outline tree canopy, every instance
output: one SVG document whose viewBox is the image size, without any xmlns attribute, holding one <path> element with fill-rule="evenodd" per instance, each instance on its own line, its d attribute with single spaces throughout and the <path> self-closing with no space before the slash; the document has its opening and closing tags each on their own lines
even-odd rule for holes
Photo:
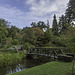
<svg viewBox="0 0 75 75">
<path fill-rule="evenodd" d="M 71 23 L 74 19 L 75 22 L 75 0 L 69 0 L 68 6 L 66 10 L 66 16 L 67 22 L 71 24 Z"/>
</svg>

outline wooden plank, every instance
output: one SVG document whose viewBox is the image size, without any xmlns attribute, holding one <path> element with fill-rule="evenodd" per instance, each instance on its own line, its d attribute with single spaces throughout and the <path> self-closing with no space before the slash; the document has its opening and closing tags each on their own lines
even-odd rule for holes
<svg viewBox="0 0 75 75">
<path fill-rule="evenodd" d="M 51 57 L 55 58 L 53 57 L 58 58 L 57 56 L 56 56 L 44 54 L 40 54 L 34 53 L 27 53 L 27 55 L 35 55 L 46 56 Z"/>
</svg>

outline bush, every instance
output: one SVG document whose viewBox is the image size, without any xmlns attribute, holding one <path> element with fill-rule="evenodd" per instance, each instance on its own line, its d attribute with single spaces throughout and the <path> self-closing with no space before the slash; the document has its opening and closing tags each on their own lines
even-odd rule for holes
<svg viewBox="0 0 75 75">
<path fill-rule="evenodd" d="M 25 56 L 24 52 L 22 51 L 23 52 L 14 53 L 4 52 L 0 52 L 0 66 L 5 66 L 12 65 L 18 62 L 19 61 L 21 61 Z"/>
<path fill-rule="evenodd" d="M 23 46 L 24 49 L 26 50 L 30 48 L 34 48 L 36 46 L 29 44 L 31 43 L 25 43 Z"/>
<path fill-rule="evenodd" d="M 13 45 L 15 45 L 19 44 L 19 40 L 18 39 L 14 39 L 12 42 Z"/>
</svg>

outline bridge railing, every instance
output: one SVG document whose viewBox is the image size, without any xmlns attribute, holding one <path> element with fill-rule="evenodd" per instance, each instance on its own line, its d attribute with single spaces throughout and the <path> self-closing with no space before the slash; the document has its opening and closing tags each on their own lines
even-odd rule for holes
<svg viewBox="0 0 75 75">
<path fill-rule="evenodd" d="M 41 54 L 54 55 L 54 53 L 57 57 L 58 55 L 59 54 L 64 54 L 63 50 L 62 49 L 64 48 L 31 48 L 27 50 L 27 54 Z"/>
</svg>

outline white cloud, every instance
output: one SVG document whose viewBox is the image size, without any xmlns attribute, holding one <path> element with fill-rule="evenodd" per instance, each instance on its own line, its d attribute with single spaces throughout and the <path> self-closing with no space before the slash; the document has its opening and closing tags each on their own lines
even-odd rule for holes
<svg viewBox="0 0 75 75">
<path fill-rule="evenodd" d="M 25 25 L 30 25 L 32 21 L 33 21 L 37 22 L 41 20 L 42 21 L 46 22 L 47 18 L 48 19 L 50 20 L 50 24 L 52 24 L 53 16 L 55 13 L 57 16 L 57 18 L 63 14 L 64 14 L 66 7 L 66 5 L 69 0 L 26 0 L 26 2 L 24 3 L 26 6 L 30 6 L 28 7 L 29 11 L 28 12 L 24 11 L 26 12 L 20 10 L 20 9 L 15 8 L 17 7 L 12 7 L 8 5 L 4 6 L 4 5 L 1 6 L 0 4 L 0 18 L 3 18 L 9 21 L 14 25 L 16 25 L 16 26 L 21 28 L 27 26 Z M 18 0 L 20 1 L 22 0 Z"/>
<path fill-rule="evenodd" d="M 34 16 L 38 18 L 37 20 L 41 20 L 46 21 L 48 18 L 50 20 L 50 24 L 52 24 L 53 16 L 55 14 L 56 14 L 58 20 L 59 16 L 60 16 L 65 13 L 66 8 L 67 4 L 69 1 L 70 0 L 28 0 L 26 1 L 27 5 L 30 5 L 30 9 L 29 7 L 30 11 L 29 13 L 28 11 L 28 15 L 30 15 Z"/>
<path fill-rule="evenodd" d="M 20 21 L 21 17 L 20 19 L 21 15 L 25 14 L 24 13 L 14 7 L 13 8 L 2 6 L 0 6 L 0 18 L 3 18 L 11 22 L 13 23 L 11 24 L 15 24 L 13 25 L 18 24 L 20 24 L 16 22 Z M 15 25 L 18 27 L 20 25 Z"/>
<path fill-rule="evenodd" d="M 54 1 L 50 0 L 39 0 L 39 2 L 36 2 L 36 0 L 27 0 L 27 4 L 31 5 L 29 14 L 37 16 L 43 16 L 53 12 L 57 12 L 62 14 L 63 12 L 61 11 L 65 11 L 66 5 L 69 0 L 52 0 Z"/>
<path fill-rule="evenodd" d="M 29 15 L 25 12 L 21 11 L 22 10 L 15 8 L 17 7 L 10 7 L 9 5 L 7 6 L 0 6 L 0 18 L 3 18 L 10 22 L 14 25 L 15 25 L 20 28 L 22 28 L 28 25 L 29 25 L 31 19 L 32 21 L 33 17 L 34 19 L 38 19 L 34 17 Z"/>
</svg>

